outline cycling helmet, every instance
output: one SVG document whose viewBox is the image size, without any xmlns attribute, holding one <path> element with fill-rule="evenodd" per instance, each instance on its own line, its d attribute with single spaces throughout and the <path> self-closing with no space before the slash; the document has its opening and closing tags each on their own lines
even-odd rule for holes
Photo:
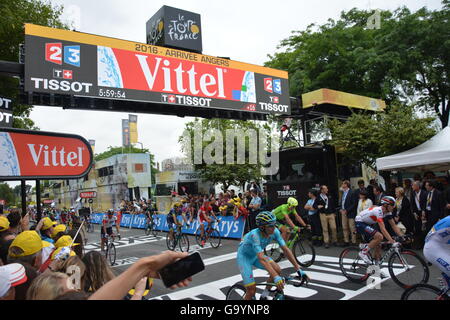
<svg viewBox="0 0 450 320">
<path fill-rule="evenodd" d="M 112 209 L 108 209 L 107 212 L 107 214 L 113 214 L 114 212 L 114 210 Z"/>
<path fill-rule="evenodd" d="M 395 198 L 394 198 L 390 196 L 386 196 L 382 197 L 382 198 L 380 202 L 381 205 L 385 205 L 385 204 L 393 206 L 395 206 L 396 203 Z"/>
<path fill-rule="evenodd" d="M 258 227 L 265 226 L 274 226 L 276 223 L 276 217 L 269 211 L 263 211 L 256 216 L 256 224 Z"/>
<path fill-rule="evenodd" d="M 298 206 L 298 202 L 295 198 L 291 197 L 289 197 L 287 201 L 287 203 L 290 207 L 294 207 Z"/>
<path fill-rule="evenodd" d="M 179 202 L 175 202 L 173 205 L 174 208 L 177 208 L 182 206 L 183 205 Z"/>
</svg>

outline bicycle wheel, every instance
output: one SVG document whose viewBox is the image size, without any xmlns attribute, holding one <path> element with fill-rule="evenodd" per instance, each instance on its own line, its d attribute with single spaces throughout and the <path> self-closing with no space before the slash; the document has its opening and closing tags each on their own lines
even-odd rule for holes
<svg viewBox="0 0 450 320">
<path fill-rule="evenodd" d="M 279 262 L 283 257 L 284 255 L 282 250 L 279 245 L 277 241 L 273 241 L 273 242 L 269 244 L 264 248 L 264 252 L 266 256 L 271 257 L 275 262 Z"/>
<path fill-rule="evenodd" d="M 350 247 L 343 250 L 339 257 L 339 265 L 342 272 L 346 278 L 353 282 L 360 283 L 366 281 L 369 276 L 368 269 L 369 266 L 359 257 L 359 248 Z"/>
<path fill-rule="evenodd" d="M 221 240 L 221 236 L 219 231 L 215 229 L 216 230 L 213 230 L 209 236 L 209 241 L 211 245 L 213 248 L 217 248 L 220 246 Z"/>
<path fill-rule="evenodd" d="M 429 269 L 426 262 L 417 254 L 415 252 L 407 250 L 401 251 L 401 256 L 396 253 L 394 253 L 390 256 L 388 264 L 388 269 L 391 277 L 396 284 L 405 289 L 409 288 L 416 284 L 424 284 L 428 282 L 429 278 Z"/>
<path fill-rule="evenodd" d="M 316 255 L 314 247 L 313 247 L 309 241 L 305 240 L 298 240 L 294 245 L 292 250 L 295 258 L 298 263 L 303 267 L 308 267 L 312 265 L 315 261 L 315 257 Z"/>
<path fill-rule="evenodd" d="M 234 285 L 230 287 L 226 294 L 226 300 L 244 300 L 244 299 L 246 292 L 246 287 L 241 284 L 234 284 Z"/>
<path fill-rule="evenodd" d="M 417 284 L 404 291 L 401 297 L 401 300 L 450 300 L 450 297 L 446 294 L 440 289 L 434 286 L 427 284 Z"/>
<path fill-rule="evenodd" d="M 147 236 L 150 235 L 151 231 L 151 225 L 149 224 L 148 223 L 145 229 L 145 233 Z"/>
<path fill-rule="evenodd" d="M 173 238 L 171 241 L 170 236 L 168 232 L 166 236 L 166 241 L 167 247 L 168 249 L 174 251 L 177 243 L 176 242 L 175 237 L 176 239 L 176 235 L 174 232 L 173 237 Z"/>
<path fill-rule="evenodd" d="M 156 236 L 157 238 L 158 234 L 157 226 L 155 222 L 154 221 L 151 225 L 151 233 L 155 238 Z"/>
<path fill-rule="evenodd" d="M 183 234 L 179 237 L 178 242 L 179 247 L 182 252 L 189 252 L 189 241 L 188 237 L 184 234 Z"/>
<path fill-rule="evenodd" d="M 116 250 L 115 245 L 111 242 L 112 243 L 108 244 L 107 255 L 109 261 L 112 267 L 115 263 L 116 259 Z"/>
</svg>

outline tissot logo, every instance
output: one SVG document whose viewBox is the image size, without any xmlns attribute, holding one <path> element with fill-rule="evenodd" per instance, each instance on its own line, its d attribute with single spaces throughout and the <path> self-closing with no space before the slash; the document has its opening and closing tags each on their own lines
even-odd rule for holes
<svg viewBox="0 0 450 320">
<path fill-rule="evenodd" d="M 278 197 L 282 197 L 281 198 L 294 196 L 295 198 L 297 190 L 291 190 L 290 185 L 284 185 L 282 191 L 277 191 Z"/>
</svg>

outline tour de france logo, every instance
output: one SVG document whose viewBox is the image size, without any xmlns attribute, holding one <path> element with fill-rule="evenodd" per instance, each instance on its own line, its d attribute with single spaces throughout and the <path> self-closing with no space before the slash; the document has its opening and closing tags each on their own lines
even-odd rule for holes
<svg viewBox="0 0 450 320">
<path fill-rule="evenodd" d="M 172 41 L 191 40 L 197 40 L 200 33 L 200 29 L 198 24 L 196 21 L 189 19 L 185 19 L 184 15 L 179 14 L 177 18 L 169 21 L 168 28 L 168 35 Z"/>
</svg>

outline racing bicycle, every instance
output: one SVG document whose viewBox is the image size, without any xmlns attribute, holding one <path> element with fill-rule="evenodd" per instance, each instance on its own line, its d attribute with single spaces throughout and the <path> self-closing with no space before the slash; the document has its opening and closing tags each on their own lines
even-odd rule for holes
<svg viewBox="0 0 450 320">
<path fill-rule="evenodd" d="M 291 228 L 290 234 L 288 240 L 286 244 L 288 248 L 292 251 L 295 258 L 298 263 L 303 267 L 308 267 L 312 265 L 315 261 L 315 257 L 316 255 L 315 250 L 311 243 L 303 236 L 298 231 Z M 277 241 L 276 240 L 268 244 L 264 249 L 265 255 L 271 257 L 275 262 L 279 262 L 283 257 L 284 259 L 284 254 Z M 300 231 L 306 228 L 299 228 Z"/>
<path fill-rule="evenodd" d="M 244 300 L 247 288 L 243 284 L 239 282 L 230 287 L 226 294 L 226 300 Z M 276 288 L 269 290 L 269 295 L 267 300 L 293 300 L 285 295 L 283 290 L 278 290 L 275 283 L 259 282 L 261 283 L 256 283 L 257 287 L 267 286 L 271 286 Z M 288 277 L 283 277 L 285 284 L 292 285 L 295 287 L 299 287 L 303 285 L 303 284 L 307 284 L 306 280 L 298 277 L 298 276 L 294 277 L 286 276 Z M 256 300 L 255 297 L 252 299 Z"/>
<path fill-rule="evenodd" d="M 113 234 L 110 235 L 106 234 L 105 243 L 106 248 L 105 253 L 105 258 L 109 261 L 111 266 L 114 266 L 116 259 L 116 249 L 114 243 L 115 235 Z"/>
<path fill-rule="evenodd" d="M 202 238 L 201 235 L 201 230 L 199 226 L 197 230 L 196 229 L 195 235 L 196 241 L 199 246 L 203 247 L 203 243 L 206 243 L 208 240 L 213 248 L 217 248 L 220 246 L 221 240 L 221 235 L 218 227 L 221 221 L 221 219 L 216 219 L 216 220 L 209 223 L 208 224 L 206 228 L 204 228 L 204 234 Z"/>
<path fill-rule="evenodd" d="M 167 233 L 166 239 L 166 243 L 169 250 L 174 251 L 178 244 L 180 251 L 190 252 L 189 251 L 189 240 L 186 234 L 182 233 L 182 229 L 183 225 L 177 226 L 176 229 L 173 234 L 173 239 L 170 239 L 170 232 Z"/>
<path fill-rule="evenodd" d="M 151 217 L 147 219 L 147 222 L 145 230 L 145 234 L 148 235 L 152 234 L 154 237 L 158 236 L 158 231 L 156 227 L 159 223 L 160 219 L 155 213 L 154 215 L 151 215 Z"/>
<path fill-rule="evenodd" d="M 342 272 L 346 278 L 355 283 L 363 283 L 372 275 L 376 276 L 386 259 L 388 262 L 387 267 L 392 280 L 398 285 L 404 289 L 409 288 L 418 283 L 424 284 L 428 282 L 429 278 L 429 269 L 427 264 L 423 258 L 413 251 L 404 249 L 401 242 L 397 242 L 390 244 L 387 242 L 383 242 L 380 247 L 385 251 L 377 265 L 374 260 L 369 251 L 369 258 L 372 264 L 368 264 L 359 257 L 359 252 L 366 243 L 361 243 L 359 248 L 355 247 L 349 247 L 344 249 L 339 256 L 339 265 Z M 407 234 L 402 242 L 409 242 L 413 238 Z M 397 237 L 395 239 L 400 240 Z"/>
<path fill-rule="evenodd" d="M 436 287 L 428 284 L 416 284 L 404 291 L 402 295 L 401 300 L 450 300 L 450 277 L 443 273 L 442 274 L 443 278 L 440 282 L 441 284 L 441 288 Z"/>
</svg>

